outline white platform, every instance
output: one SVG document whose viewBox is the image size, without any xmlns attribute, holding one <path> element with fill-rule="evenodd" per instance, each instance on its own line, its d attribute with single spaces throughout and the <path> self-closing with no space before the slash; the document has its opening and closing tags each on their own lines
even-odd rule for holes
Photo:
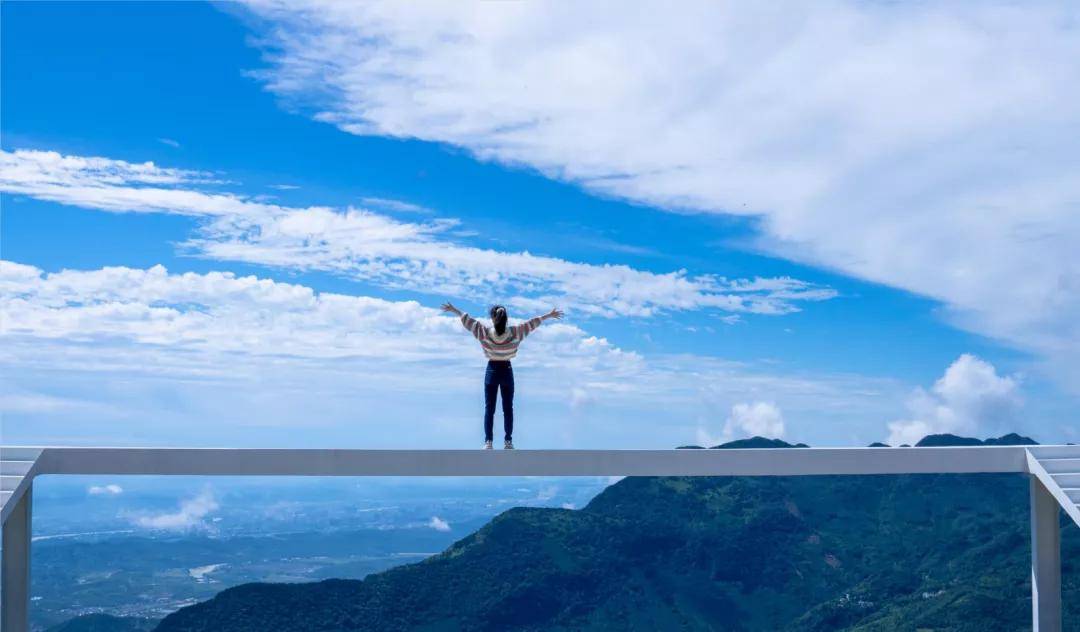
<svg viewBox="0 0 1080 632">
<path fill-rule="evenodd" d="M 820 448 L 669 450 L 409 450 L 171 448 L 0 446 L 0 511 L 3 523 L 3 551 L 0 629 L 21 632 L 27 629 L 32 487 L 34 477 L 44 475 L 371 476 L 767 476 L 1010 473 L 1031 475 L 1033 626 L 1039 632 L 1055 632 L 1061 630 L 1059 508 L 1080 524 L 1080 446 L 998 446 L 919 448 Z"/>
</svg>

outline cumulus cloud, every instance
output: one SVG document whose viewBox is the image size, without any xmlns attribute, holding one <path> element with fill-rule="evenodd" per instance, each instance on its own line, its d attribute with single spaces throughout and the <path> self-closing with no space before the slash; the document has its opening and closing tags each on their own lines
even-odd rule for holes
<svg viewBox="0 0 1080 632">
<path fill-rule="evenodd" d="M 782 438 L 785 433 L 784 421 L 781 411 L 773 402 L 755 402 L 753 403 L 740 403 L 733 406 L 730 415 L 725 424 L 724 431 L 725 435 L 745 434 L 751 436 L 761 436 L 769 438 Z"/>
<path fill-rule="evenodd" d="M 137 517 L 134 521 L 137 526 L 149 529 L 179 531 L 184 531 L 206 527 L 203 520 L 206 516 L 215 511 L 220 507 L 210 490 L 206 490 L 194 497 L 181 501 L 177 511 L 170 513 L 164 513 Z"/>
<path fill-rule="evenodd" d="M 87 494 L 94 496 L 116 496 L 122 494 L 124 490 L 121 486 L 114 484 L 109 484 L 100 486 L 96 485 L 88 487 Z"/>
<path fill-rule="evenodd" d="M 888 423 L 889 435 L 887 441 L 890 445 L 914 444 L 929 434 L 949 433 L 973 436 L 1008 430 L 1009 423 L 1015 421 L 1022 404 L 1019 378 L 1015 376 L 1000 376 L 991 364 L 970 354 L 964 354 L 950 365 L 929 391 L 919 388 L 912 395 L 908 403 L 910 417 Z"/>
<path fill-rule="evenodd" d="M 1080 145 L 1074 142 L 1080 122 L 1080 41 L 1075 32 L 1080 6 L 1055 2 L 893 3 L 838 1 L 819 3 L 681 3 L 677 12 L 655 3 L 630 12 L 617 3 L 578 4 L 557 9 L 534 3 L 459 4 L 256 0 L 248 3 L 266 27 L 258 39 L 268 65 L 258 75 L 268 89 L 317 119 L 354 134 L 414 138 L 462 146 L 481 158 L 530 167 L 598 192 L 670 208 L 753 216 L 762 232 L 751 247 L 938 299 L 953 323 L 1041 354 L 1060 378 L 1080 390 L 1080 212 Z"/>
<path fill-rule="evenodd" d="M 451 528 L 450 524 L 437 516 L 432 516 L 430 520 L 427 524 L 428 527 L 437 531 L 444 532 L 449 532 Z"/>
<path fill-rule="evenodd" d="M 782 314 L 798 310 L 800 302 L 827 300 L 837 295 L 833 290 L 788 277 L 741 279 L 689 274 L 685 269 L 659 274 L 622 265 L 592 265 L 522 252 L 505 252 L 457 244 L 448 232 L 458 226 L 457 220 L 439 219 L 423 222 L 407 222 L 364 208 L 286 207 L 231 193 L 203 191 L 196 186 L 222 184 L 212 174 L 94 157 L 63 156 L 54 152 L 19 150 L 12 152 L 0 151 L 0 190 L 65 204 L 113 212 L 169 213 L 201 217 L 202 225 L 182 246 L 185 252 L 211 258 L 302 270 L 320 270 L 372 282 L 384 287 L 490 300 L 492 295 L 522 310 L 546 310 L 556 303 L 593 316 L 648 316 L 668 311 L 703 310 L 737 313 Z M 376 204 L 385 209 L 391 201 L 376 199 Z"/>
<path fill-rule="evenodd" d="M 696 432 L 698 444 L 707 447 L 718 445 L 738 437 L 760 436 L 768 438 L 782 438 L 785 434 L 785 426 L 781 410 L 775 403 L 763 401 L 748 403 L 738 403 L 732 406 L 731 411 L 723 427 L 722 434 L 718 436 L 711 434 L 705 426 L 699 426 Z"/>
</svg>

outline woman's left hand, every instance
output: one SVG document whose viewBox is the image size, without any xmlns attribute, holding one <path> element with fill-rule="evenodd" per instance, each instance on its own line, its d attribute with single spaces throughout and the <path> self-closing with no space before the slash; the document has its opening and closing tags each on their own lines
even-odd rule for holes
<svg viewBox="0 0 1080 632">
<path fill-rule="evenodd" d="M 461 315 L 461 311 L 449 302 L 445 302 L 441 307 L 443 311 L 455 314 L 459 316 Z"/>
<path fill-rule="evenodd" d="M 557 308 L 553 308 L 548 314 L 545 314 L 543 318 L 547 319 L 549 318 L 558 320 L 563 317 L 564 313 Z"/>
</svg>

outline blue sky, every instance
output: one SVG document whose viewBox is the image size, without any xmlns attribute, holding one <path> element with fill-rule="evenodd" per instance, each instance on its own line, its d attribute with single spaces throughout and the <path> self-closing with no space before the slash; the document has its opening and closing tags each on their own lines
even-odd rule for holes
<svg viewBox="0 0 1080 632">
<path fill-rule="evenodd" d="M 703 37 L 727 37 L 713 61 L 692 61 L 686 74 L 648 70 L 699 52 L 660 42 L 624 59 L 645 26 L 631 15 L 590 31 L 587 16 L 531 15 L 537 6 L 469 10 L 268 6 L 241 8 L 188 3 L 107 5 L 5 3 L 2 9 L 2 244 L 6 350 L 3 441 L 23 443 L 167 443 L 233 445 L 471 446 L 479 435 L 481 352 L 435 308 L 447 298 L 476 313 L 498 299 L 523 318 L 558 303 L 569 318 L 528 341 L 519 361 L 519 442 L 529 446 L 647 447 L 714 441 L 762 433 L 819 444 L 860 444 L 939 431 L 984 435 L 1015 428 L 1047 442 L 1077 440 L 1076 286 L 1079 264 L 1068 243 L 1077 233 L 1077 151 L 1054 134 L 1080 127 L 1071 90 L 1052 81 L 1080 74 L 1057 54 L 1075 44 L 1075 18 L 1037 5 L 1023 15 L 948 7 L 935 12 L 844 3 L 811 15 L 713 15 L 705 5 L 654 26 L 678 30 L 700 10 Z M 951 36 L 955 46 L 935 77 L 897 61 L 905 50 L 932 50 Z M 824 40 L 837 48 L 797 90 L 802 49 Z M 975 41 L 1011 21 L 1021 33 L 1006 42 Z M 1031 56 L 998 73 L 986 69 L 1019 47 Z M 881 39 L 869 48 L 844 25 L 873 26 Z M 1015 77 L 1049 58 L 1053 67 L 1027 85 Z M 764 25 L 757 38 L 731 34 L 746 19 Z M 733 84 L 696 94 L 711 72 Z M 831 77 L 843 77 L 856 97 L 837 98 Z M 847 64 L 853 51 L 864 55 L 869 71 Z M 968 90 L 926 94 L 940 82 Z M 926 103 L 897 101 L 917 93 Z"/>
</svg>

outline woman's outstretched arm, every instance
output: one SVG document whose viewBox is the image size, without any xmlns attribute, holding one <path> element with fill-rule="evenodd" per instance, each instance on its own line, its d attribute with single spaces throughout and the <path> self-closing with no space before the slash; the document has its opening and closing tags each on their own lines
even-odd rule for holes
<svg viewBox="0 0 1080 632">
<path fill-rule="evenodd" d="M 527 335 L 539 327 L 544 320 L 553 319 L 561 319 L 564 313 L 557 308 L 553 308 L 550 312 L 524 322 L 518 326 L 520 338 L 524 339 Z"/>
<path fill-rule="evenodd" d="M 486 337 L 486 330 L 483 325 L 464 312 L 457 308 L 448 301 L 441 306 L 443 311 L 457 315 L 460 319 L 463 326 L 468 330 L 479 340 L 484 340 Z"/>
</svg>

